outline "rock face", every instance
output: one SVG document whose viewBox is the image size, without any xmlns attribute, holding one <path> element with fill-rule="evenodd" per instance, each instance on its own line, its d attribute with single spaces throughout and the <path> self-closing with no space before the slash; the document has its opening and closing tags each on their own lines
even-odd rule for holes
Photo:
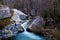
<svg viewBox="0 0 60 40">
<path fill-rule="evenodd" d="M 9 7 L 6 7 L 2 5 L 0 7 L 0 19 L 7 18 L 5 17 L 10 17 L 11 16 Z"/>
</svg>

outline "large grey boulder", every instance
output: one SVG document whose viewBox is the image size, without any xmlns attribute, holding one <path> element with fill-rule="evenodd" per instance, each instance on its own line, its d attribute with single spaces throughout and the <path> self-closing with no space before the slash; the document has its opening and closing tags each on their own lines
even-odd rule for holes
<svg viewBox="0 0 60 40">
<path fill-rule="evenodd" d="M 27 30 L 35 32 L 40 32 L 43 27 L 43 26 L 45 23 L 42 17 L 38 16 L 36 16 L 34 20 L 32 22 L 27 29 Z"/>
<path fill-rule="evenodd" d="M 4 18 L 9 17 L 11 16 L 10 12 L 10 8 L 9 7 L 1 6 L 0 7 L 0 19 Z"/>
<path fill-rule="evenodd" d="M 31 28 L 33 25 L 39 26 L 43 26 L 45 24 L 43 18 L 39 16 L 36 16 L 35 18 L 29 27 Z"/>
</svg>

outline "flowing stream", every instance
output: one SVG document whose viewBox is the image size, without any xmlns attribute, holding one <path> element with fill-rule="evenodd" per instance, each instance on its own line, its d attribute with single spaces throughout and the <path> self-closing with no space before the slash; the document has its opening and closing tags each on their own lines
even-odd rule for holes
<svg viewBox="0 0 60 40">
<path fill-rule="evenodd" d="M 15 40 L 46 40 L 43 36 L 39 36 L 33 33 L 26 31 L 27 23 L 28 25 L 29 20 L 26 21 L 26 22 L 21 25 L 24 29 L 25 31 L 21 33 L 20 32 L 17 36 L 16 34 Z"/>
</svg>

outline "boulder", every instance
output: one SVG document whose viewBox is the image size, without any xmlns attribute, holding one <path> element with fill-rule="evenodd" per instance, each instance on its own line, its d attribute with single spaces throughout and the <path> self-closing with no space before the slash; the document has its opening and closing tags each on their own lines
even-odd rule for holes
<svg viewBox="0 0 60 40">
<path fill-rule="evenodd" d="M 39 16 L 36 16 L 32 22 L 27 29 L 28 32 L 28 30 L 31 31 L 36 32 L 40 32 L 43 27 L 44 23 L 45 25 L 43 18 Z"/>
<path fill-rule="evenodd" d="M 10 12 L 10 8 L 6 6 L 0 5 L 0 19 L 6 18 L 11 16 Z"/>
</svg>

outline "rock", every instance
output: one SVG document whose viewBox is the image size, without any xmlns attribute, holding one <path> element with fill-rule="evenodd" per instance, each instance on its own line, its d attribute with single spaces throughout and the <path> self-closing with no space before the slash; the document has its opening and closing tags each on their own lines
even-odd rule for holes
<svg viewBox="0 0 60 40">
<path fill-rule="evenodd" d="M 0 19 L 6 18 L 11 16 L 10 12 L 10 8 L 6 6 L 0 6 Z"/>
<path fill-rule="evenodd" d="M 26 19 L 27 16 L 23 15 L 19 15 L 19 18 L 23 20 L 27 20 Z"/>
<path fill-rule="evenodd" d="M 17 24 L 18 32 L 16 33 L 19 33 L 24 32 L 24 28 L 19 24 Z"/>
<path fill-rule="evenodd" d="M 2 19 L 0 20 L 0 27 L 1 29 L 0 29 L 2 33 L 0 33 L 0 36 L 1 38 L 8 38 L 13 36 L 16 36 L 17 33 L 20 33 L 24 31 L 23 27 L 21 27 L 21 25 L 22 23 L 20 23 L 21 19 L 19 18 L 19 15 L 24 15 L 24 16 L 28 16 L 24 14 L 23 12 L 19 11 L 20 10 L 14 9 L 11 11 L 12 16 L 11 17 L 9 16 L 9 17 L 2 17 Z M 22 20 L 23 22 L 24 20 Z M 5 16 L 6 14 L 4 15 Z M 9 14 L 7 13 L 7 14 Z M 8 15 L 7 16 L 8 16 Z"/>
<path fill-rule="evenodd" d="M 10 21 L 11 18 L 3 18 L 5 19 L 1 19 L 0 22 L 0 30 L 4 29 L 3 28 L 11 23 L 11 19 Z"/>
<path fill-rule="evenodd" d="M 7 25 L 3 30 L 1 30 L 2 35 L 1 33 L 2 37 L 1 35 L 0 37 L 5 38 L 7 38 L 17 35 L 17 33 L 20 33 L 24 31 L 23 26 L 22 28 L 20 24 L 15 24 L 17 25 L 13 24 L 9 24 L 11 25 Z"/>
<path fill-rule="evenodd" d="M 51 18 L 50 18 L 46 20 L 45 25 L 46 26 L 50 26 L 55 24 L 55 20 L 54 20 Z"/>
<path fill-rule="evenodd" d="M 1 29 L 5 28 L 3 27 L 11 23 L 10 18 L 11 20 L 10 16 L 11 18 L 10 8 L 6 6 L 2 5 L 0 5 L 0 29 Z"/>
<path fill-rule="evenodd" d="M 6 26 L 13 22 L 12 21 L 15 21 L 17 23 L 16 21 L 18 21 L 19 22 L 20 21 L 21 23 L 22 19 L 25 19 L 26 20 L 26 18 L 25 17 L 27 17 L 27 15 L 20 11 L 16 9 L 12 9 L 10 10 L 9 7 L 2 7 L 0 9 L 1 12 L 0 12 L 0 17 L 1 19 L 0 19 L 0 29 L 3 29 Z M 19 18 L 19 16 L 21 16 L 22 15 L 23 16 L 22 19 Z M 6 11 L 6 13 L 2 11 Z M 10 16 L 11 13 L 11 16 Z M 2 14 L 2 13 L 4 13 Z M 4 14 L 4 16 L 3 15 Z M 13 20 L 11 21 L 11 20 Z M 17 19 L 17 20 L 16 19 Z"/>
<path fill-rule="evenodd" d="M 27 20 L 26 19 L 27 15 L 20 11 L 16 9 L 12 9 L 10 10 L 14 11 L 14 15 L 12 17 L 13 20 L 17 21 Z M 17 19 L 18 20 L 16 20 L 16 19 Z"/>
<path fill-rule="evenodd" d="M 39 16 L 36 16 L 32 23 L 31 23 L 27 29 L 30 31 L 36 32 L 40 32 L 43 27 L 44 23 L 45 25 L 43 18 Z"/>
<path fill-rule="evenodd" d="M 32 32 L 32 30 L 28 28 L 26 29 L 28 32 Z"/>
<path fill-rule="evenodd" d="M 48 40 L 59 40 L 60 39 L 60 36 L 59 35 L 60 35 L 60 30 L 57 27 L 60 27 L 58 26 L 59 24 L 58 25 L 56 24 L 57 27 L 54 27 L 55 26 L 50 24 L 52 26 L 47 26 L 47 28 L 44 28 L 43 25 L 41 23 L 39 23 L 41 21 L 37 22 L 38 20 L 37 21 L 33 20 L 33 22 L 31 23 L 31 25 L 27 28 L 29 32 L 30 31 L 31 32 L 31 31 L 39 34 L 42 34 L 49 39 Z M 49 19 L 49 22 L 52 23 L 53 20 Z M 33 23 L 34 22 L 34 24 Z M 38 18 L 37 18 L 38 19 Z M 34 21 L 35 21 L 35 22 Z M 35 25 L 36 24 L 36 25 Z"/>
<path fill-rule="evenodd" d="M 18 31 L 18 33 L 24 32 L 24 29 L 21 27 Z"/>
<path fill-rule="evenodd" d="M 37 10 L 33 9 L 32 9 L 30 13 L 31 13 L 32 16 L 36 16 L 37 15 L 35 11 Z"/>
</svg>

